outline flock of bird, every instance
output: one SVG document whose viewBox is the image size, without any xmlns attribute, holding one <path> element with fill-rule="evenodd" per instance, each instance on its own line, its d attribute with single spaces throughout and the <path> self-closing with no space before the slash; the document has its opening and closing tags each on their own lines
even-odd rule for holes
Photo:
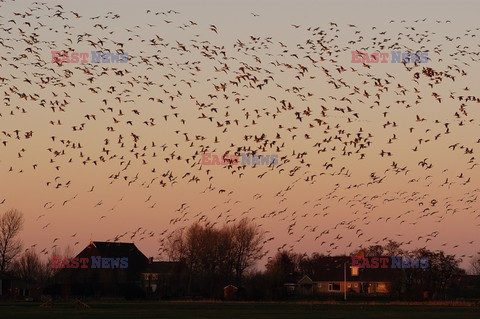
<svg viewBox="0 0 480 319">
<path fill-rule="evenodd" d="M 2 0 L 0 7 L 0 83 L 2 98 L 0 109 L 0 210 L 15 206 L 26 213 L 30 232 L 40 232 L 44 238 L 23 238 L 46 255 L 68 244 L 79 250 L 92 234 L 78 225 L 100 225 L 104 230 L 95 234 L 111 241 L 140 241 L 161 256 L 172 232 L 197 222 L 214 227 L 248 217 L 266 230 L 264 256 L 271 256 L 279 249 L 317 251 L 333 255 L 352 251 L 356 248 L 395 240 L 407 247 L 434 247 L 467 259 L 477 252 L 479 241 L 474 236 L 480 225 L 478 162 L 480 99 L 476 94 L 480 48 L 478 37 L 480 28 L 470 29 L 456 36 L 433 33 L 436 26 L 453 23 L 428 19 L 388 21 L 383 28 L 325 23 L 315 26 L 287 23 L 285 38 L 257 35 L 225 36 L 220 25 L 201 23 L 174 10 L 143 10 L 140 24 L 114 11 L 93 16 L 69 10 L 67 4 L 32 3 L 21 10 Z M 428 52 L 429 63 L 351 63 L 351 51 L 370 52 Z M 202 154 L 279 154 L 279 165 L 202 165 Z M 128 63 L 53 63 L 50 51 L 128 53 Z M 245 21 L 262 19 L 262 13 L 251 13 Z M 24 181 L 20 188 L 8 187 L 20 180 Z M 64 234 L 65 220 L 70 222 L 68 235 Z"/>
</svg>

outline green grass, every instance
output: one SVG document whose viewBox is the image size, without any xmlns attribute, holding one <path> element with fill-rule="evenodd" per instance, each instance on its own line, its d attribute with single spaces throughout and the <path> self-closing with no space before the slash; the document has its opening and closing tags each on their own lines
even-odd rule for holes
<svg viewBox="0 0 480 319">
<path fill-rule="evenodd" d="M 270 318 L 275 319 L 344 318 L 352 319 L 373 318 L 386 318 L 390 319 L 401 318 L 434 318 L 438 319 L 447 318 L 457 319 L 466 318 L 480 318 L 480 307 L 463 307 L 420 305 L 375 305 L 295 303 L 220 303 L 198 302 L 140 302 L 106 303 L 92 302 L 89 309 L 80 309 L 74 308 L 73 303 L 57 303 L 54 308 L 40 308 L 38 303 L 0 303 L 0 317 L 16 319 L 27 318 L 71 319 L 76 318 L 100 318 L 104 319 L 111 318 L 125 318 L 132 319 L 155 318 L 170 319 L 193 318 L 197 319 L 208 318 L 237 319 L 265 319 Z"/>
</svg>

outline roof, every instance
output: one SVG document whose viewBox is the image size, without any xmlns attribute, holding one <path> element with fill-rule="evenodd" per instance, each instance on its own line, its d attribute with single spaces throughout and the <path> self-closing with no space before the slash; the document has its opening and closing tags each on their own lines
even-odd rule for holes
<svg viewBox="0 0 480 319">
<path fill-rule="evenodd" d="M 122 258 L 127 257 L 129 266 L 128 268 L 132 268 L 139 269 L 143 268 L 147 265 L 149 261 L 147 257 L 136 247 L 134 243 L 112 242 L 107 242 L 93 241 L 75 257 L 82 258 L 89 258 L 92 256 L 100 256 L 103 258 Z"/>
<path fill-rule="evenodd" d="M 169 275 L 174 274 L 179 264 L 178 262 L 163 262 L 150 260 L 136 247 L 134 243 L 118 242 L 109 242 L 93 241 L 76 256 L 79 258 L 89 258 L 92 256 L 100 256 L 103 258 L 121 258 L 128 257 L 128 270 L 137 273 L 152 273 Z"/>
<path fill-rule="evenodd" d="M 102 257 L 128 257 L 133 254 L 134 255 L 138 255 L 148 260 L 148 258 L 136 247 L 134 243 L 110 242 L 105 242 L 93 241 L 83 250 L 78 254 L 80 255 L 84 252 L 90 250 L 94 250 L 99 253 L 100 253 Z"/>
<path fill-rule="evenodd" d="M 232 285 L 228 285 L 223 288 L 225 290 L 229 289 L 229 290 L 233 289 L 234 290 L 238 290 L 238 288 L 236 286 Z"/>
</svg>

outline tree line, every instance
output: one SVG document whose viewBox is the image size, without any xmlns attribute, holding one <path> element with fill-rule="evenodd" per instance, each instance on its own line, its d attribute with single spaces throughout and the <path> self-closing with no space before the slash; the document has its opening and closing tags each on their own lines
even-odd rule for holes
<svg viewBox="0 0 480 319">
<path fill-rule="evenodd" d="M 236 223 L 218 228 L 209 227 L 196 223 L 186 229 L 179 229 L 168 239 L 166 251 L 169 259 L 180 263 L 185 266 L 185 273 L 180 284 L 184 285 L 186 294 L 213 297 L 221 296 L 223 287 L 229 283 L 241 287 L 246 271 L 253 267 L 262 256 L 263 244 L 265 232 L 245 218 Z"/>
<path fill-rule="evenodd" d="M 287 298 L 289 294 L 285 287 L 285 283 L 296 283 L 302 276 L 314 273 L 321 266 L 324 255 L 319 253 L 307 254 L 284 250 L 278 250 L 274 256 L 269 257 L 263 270 L 259 262 L 268 254 L 264 250 L 266 232 L 247 218 L 222 226 L 213 227 L 198 223 L 175 230 L 166 240 L 166 256 L 168 260 L 177 262 L 181 267 L 170 282 L 172 297 L 205 298 L 223 298 L 223 286 L 234 285 L 240 289 L 239 294 L 240 298 L 259 300 L 269 300 Z M 431 251 L 425 248 L 410 250 L 403 249 L 399 243 L 390 241 L 384 245 L 373 245 L 362 249 L 366 257 L 388 256 L 427 257 L 429 261 L 429 267 L 425 269 L 416 268 L 398 269 L 399 273 L 392 285 L 390 296 L 394 298 L 419 298 L 422 292 L 428 291 L 431 298 L 446 298 L 448 290 L 455 286 L 455 279 L 467 272 L 460 267 L 461 260 L 442 251 Z M 0 273 L 9 274 L 21 279 L 31 288 L 41 289 L 54 282 L 59 270 L 51 268 L 51 257 L 46 261 L 31 247 L 24 250 L 20 235 L 24 225 L 24 216 L 19 210 L 11 209 L 0 215 Z M 471 260 L 470 274 L 480 275 L 480 254 Z M 51 253 L 69 258 L 73 256 L 73 251 L 68 247 L 62 255 L 57 251 Z M 354 251 L 350 256 L 356 255 L 359 251 Z"/>
</svg>

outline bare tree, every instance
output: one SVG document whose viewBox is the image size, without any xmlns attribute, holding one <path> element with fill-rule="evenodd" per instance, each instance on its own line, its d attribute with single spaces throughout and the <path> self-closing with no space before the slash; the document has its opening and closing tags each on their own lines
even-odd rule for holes
<svg viewBox="0 0 480 319">
<path fill-rule="evenodd" d="M 383 246 L 379 245 L 373 245 L 364 249 L 365 255 L 365 257 L 374 257 L 383 256 L 384 248 Z"/>
<path fill-rule="evenodd" d="M 35 250 L 26 250 L 13 264 L 13 270 L 17 276 L 26 282 L 30 289 L 33 284 L 41 282 L 45 276 L 44 272 L 45 268 L 38 255 Z"/>
<path fill-rule="evenodd" d="M 263 246 L 263 242 L 265 234 L 256 224 L 251 223 L 249 219 L 245 218 L 234 225 L 232 237 L 235 260 L 234 267 L 237 283 L 237 285 L 241 283 L 242 276 L 246 269 L 254 265 L 261 257 Z"/>
<path fill-rule="evenodd" d="M 388 256 L 403 256 L 405 253 L 404 249 L 403 251 L 400 244 L 401 243 L 399 243 L 395 241 L 389 240 L 387 244 L 383 246 L 384 248 L 384 254 Z"/>
<path fill-rule="evenodd" d="M 196 223 L 184 230 L 180 229 L 171 234 L 166 242 L 166 252 L 170 260 L 182 262 L 186 270 L 186 290 L 188 294 L 195 293 L 213 296 L 218 295 L 224 285 L 232 283 L 233 278 L 240 286 L 242 277 L 248 268 L 261 258 L 264 233 L 260 228 L 247 219 L 243 219 L 234 224 L 217 228 L 207 226 Z"/>
<path fill-rule="evenodd" d="M 15 257 L 21 252 L 22 244 L 21 240 L 17 238 L 20 232 L 23 228 L 24 221 L 23 214 L 19 211 L 15 209 L 11 209 L 6 212 L 0 216 L 0 271 L 6 271 L 8 267 L 12 262 Z"/>
<path fill-rule="evenodd" d="M 480 254 L 478 254 L 478 255 L 472 258 L 471 262 L 471 266 L 470 271 L 472 275 L 480 275 Z"/>
<path fill-rule="evenodd" d="M 300 268 L 302 268 L 301 262 L 305 262 L 306 260 L 301 260 L 301 256 L 293 252 L 290 252 L 286 250 L 278 251 L 274 257 L 269 259 L 266 265 L 266 273 L 270 275 L 274 275 L 280 278 L 280 283 L 282 284 L 289 281 L 290 278 L 294 278 L 294 275 L 300 274 Z M 314 260 L 317 258 L 321 258 L 322 256 L 315 253 L 310 260 Z M 309 269 L 303 272 L 307 273 Z"/>
</svg>

